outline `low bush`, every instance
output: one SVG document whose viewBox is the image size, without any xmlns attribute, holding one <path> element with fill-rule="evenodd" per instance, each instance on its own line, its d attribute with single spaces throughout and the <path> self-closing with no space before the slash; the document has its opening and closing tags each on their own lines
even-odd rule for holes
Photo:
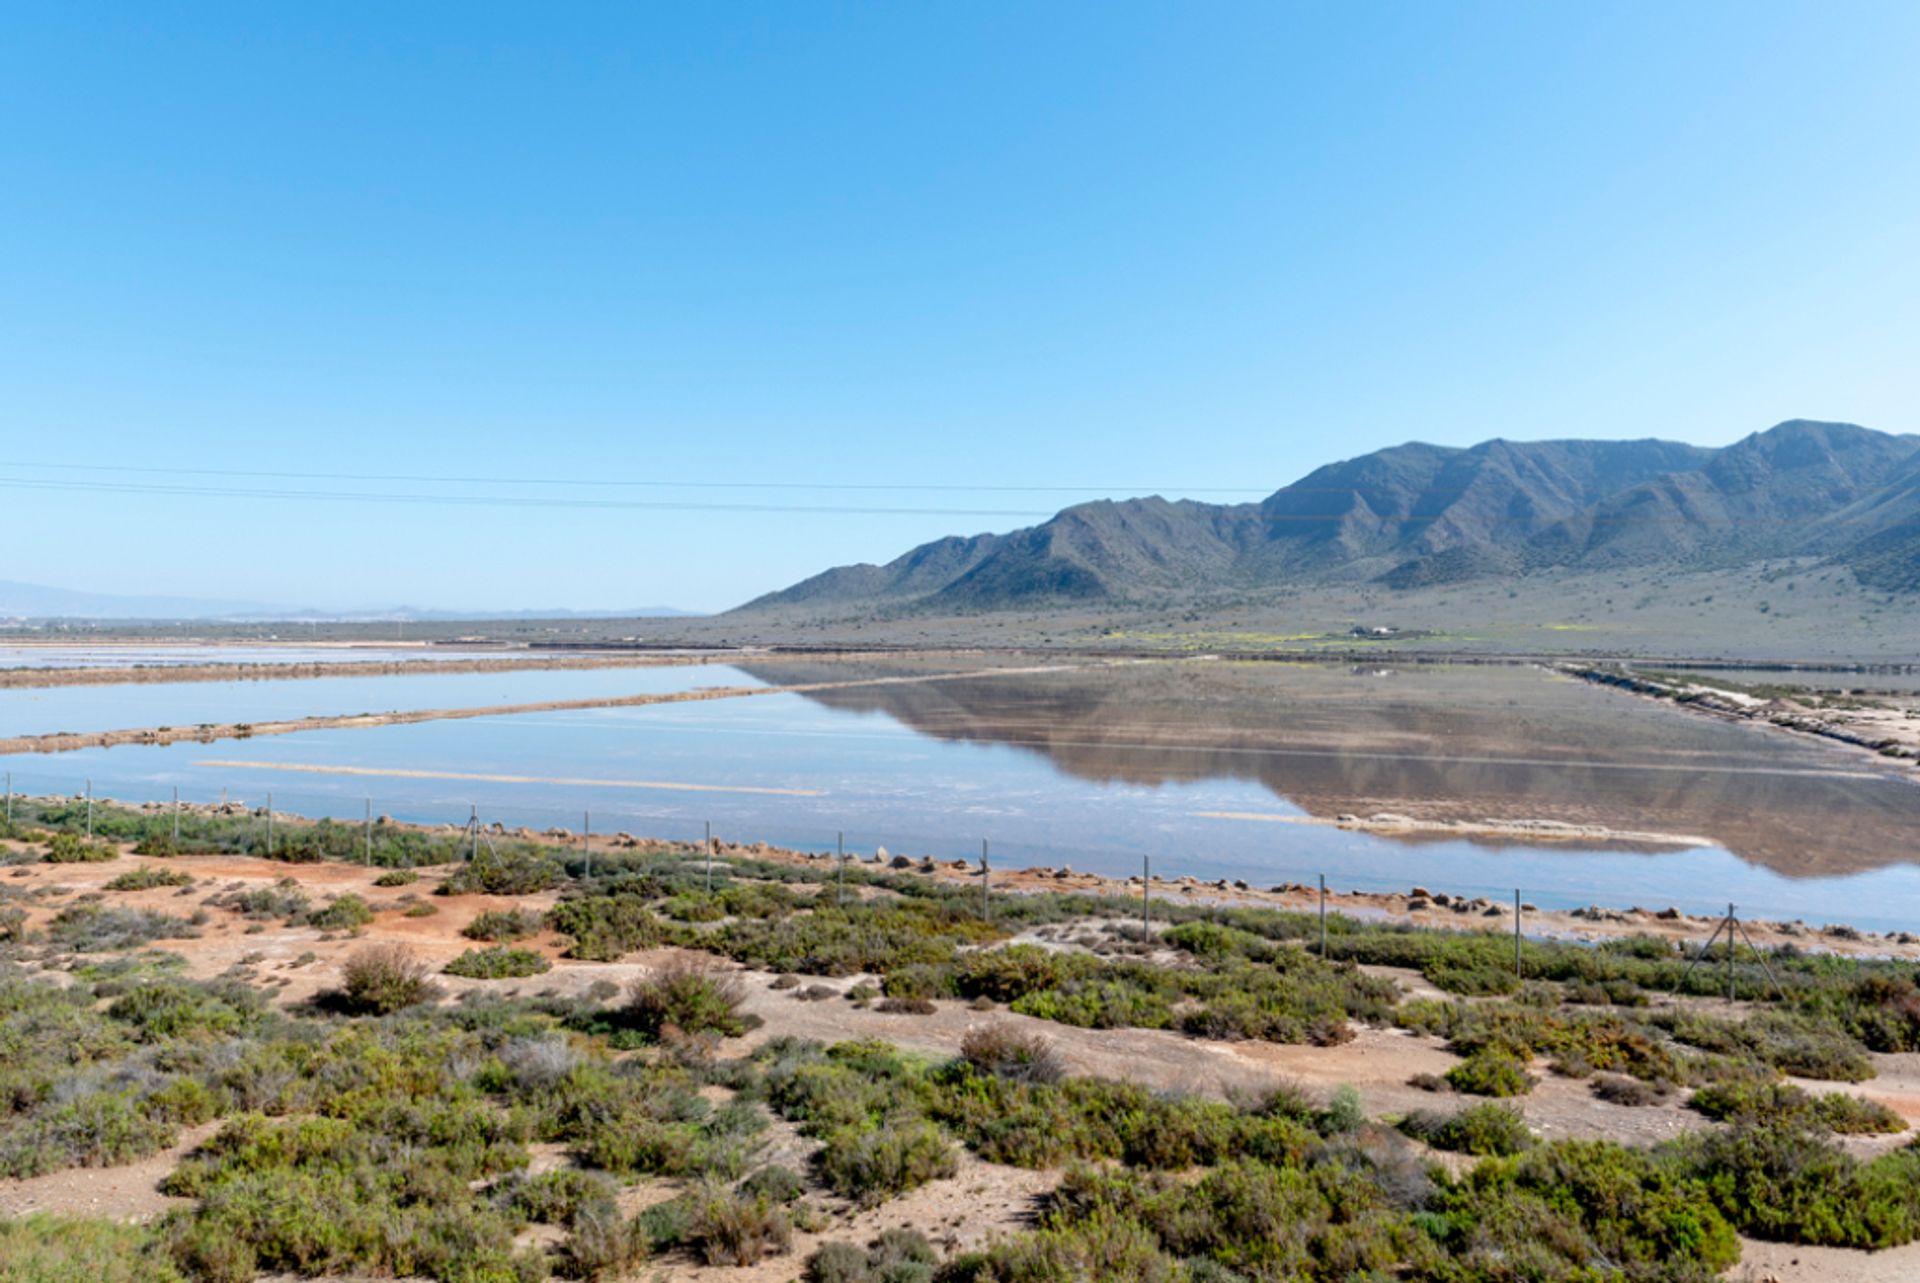
<svg viewBox="0 0 1920 1283">
<path fill-rule="evenodd" d="M 1602 1074 L 1593 1077 L 1591 1091 L 1597 1099 L 1613 1104 L 1629 1107 L 1646 1107 L 1661 1103 L 1673 1093 L 1672 1085 L 1662 1082 L 1649 1082 L 1627 1076 Z"/>
<path fill-rule="evenodd" d="M 1763 1239 L 1811 1245 L 1874 1249 L 1903 1245 L 1920 1236 L 1920 1151 L 1910 1147 L 1864 1163 L 1845 1152 L 1830 1138 L 1805 1127 L 1740 1125 L 1703 1132 L 1675 1143 L 1667 1152 L 1673 1167 L 1698 1181 L 1727 1220 L 1744 1232 Z"/>
<path fill-rule="evenodd" d="M 546 928 L 571 938 L 572 942 L 564 952 L 567 957 L 590 961 L 611 962 L 634 950 L 657 946 L 664 939 L 661 924 L 649 909 L 646 897 L 635 893 L 621 892 L 612 894 L 585 896 L 563 900 L 546 913 Z"/>
<path fill-rule="evenodd" d="M 1815 1097 L 1790 1083 L 1747 1077 L 1733 1077 L 1698 1088 L 1688 1102 L 1690 1108 L 1718 1121 L 1772 1126 L 1811 1126 L 1843 1134 L 1893 1134 L 1907 1130 L 1904 1118 L 1883 1104 L 1844 1093 L 1829 1093 Z"/>
<path fill-rule="evenodd" d="M 48 837 L 43 859 L 47 863 L 81 863 L 110 862 L 120 857 L 117 848 L 105 842 L 90 841 L 78 834 L 67 832 L 55 832 Z"/>
<path fill-rule="evenodd" d="M 324 906 L 311 912 L 308 916 L 308 924 L 324 931 L 356 931 L 373 922 L 373 913 L 365 901 L 355 894 L 343 894 Z"/>
<path fill-rule="evenodd" d="M 509 910 L 489 910 L 478 915 L 463 928 L 461 934 L 469 939 L 492 942 L 512 942 L 538 934 L 543 926 L 542 915 L 526 910 Z"/>
<path fill-rule="evenodd" d="M 564 873 L 559 864 L 541 849 L 529 846 L 509 846 L 497 851 L 490 847 L 483 849 L 478 856 L 458 866 L 439 886 L 436 893 L 448 896 L 475 894 L 514 896 L 532 895 L 550 889 L 561 881 Z"/>
<path fill-rule="evenodd" d="M 1522 1115 L 1513 1108 L 1483 1102 L 1446 1117 L 1423 1110 L 1411 1114 L 1401 1123 L 1401 1131 L 1438 1149 L 1481 1157 L 1514 1155 L 1529 1147 L 1535 1141 Z"/>
<path fill-rule="evenodd" d="M 443 969 L 446 974 L 469 979 L 497 979 L 530 977 L 550 970 L 551 964 L 545 956 L 532 950 L 502 946 L 492 946 L 484 949 L 468 950 L 447 964 Z"/>
<path fill-rule="evenodd" d="M 155 940 L 192 938 L 198 933 L 191 923 L 179 918 L 150 910 L 79 902 L 58 912 L 46 928 L 47 940 L 56 947 L 76 952 L 110 952 L 137 948 Z"/>
<path fill-rule="evenodd" d="M 842 1242 L 826 1242 L 808 1258 L 803 1276 L 804 1283 L 932 1283 L 939 1257 L 924 1236 L 913 1230 L 897 1228 L 884 1231 L 865 1248 Z"/>
<path fill-rule="evenodd" d="M 787 1204 L 798 1201 L 805 1193 L 805 1182 L 789 1168 L 777 1165 L 771 1165 L 758 1170 L 740 1182 L 739 1191 L 744 1197 L 763 1198 L 772 1203 Z"/>
<path fill-rule="evenodd" d="M 184 871 L 150 866 L 142 866 L 117 875 L 105 884 L 103 890 L 119 892 L 130 892 L 161 888 L 180 888 L 194 885 L 195 879 Z"/>
<path fill-rule="evenodd" d="M 440 989 L 431 982 L 429 969 L 405 946 L 394 942 L 364 946 L 348 957 L 342 966 L 342 982 L 339 994 L 340 1005 L 351 1013 L 384 1015 L 437 998 Z"/>
<path fill-rule="evenodd" d="M 411 885 L 419 882 L 419 875 L 411 868 L 395 868 L 386 870 L 375 879 L 373 885 L 380 888 L 393 888 Z"/>
<path fill-rule="evenodd" d="M 1024 1032 L 1012 1024 L 1002 1022 L 977 1027 L 967 1031 L 960 1044 L 960 1056 L 977 1072 L 1012 1081 L 1054 1083 L 1064 1075 L 1064 1067 L 1051 1042 L 1037 1033 Z"/>
<path fill-rule="evenodd" d="M 768 1256 L 784 1253 L 790 1248 L 792 1228 L 787 1211 L 763 1197 L 750 1197 L 708 1181 L 690 1193 L 685 1242 L 708 1266 L 751 1266 Z"/>
<path fill-rule="evenodd" d="M 708 1032 L 735 1037 L 747 1028 L 738 1011 L 747 996 L 737 976 L 708 964 L 684 958 L 664 963 L 632 982 L 628 990 L 627 1017 L 642 1034 L 657 1038 L 670 1027 L 685 1035 Z"/>
<path fill-rule="evenodd" d="M 149 1229 L 102 1219 L 34 1213 L 19 1219 L 0 1219 L 0 1275 L 24 1283 L 186 1283 Z"/>
<path fill-rule="evenodd" d="M 1509 1050 L 1496 1045 L 1490 1045 L 1474 1051 L 1460 1064 L 1449 1069 L 1444 1077 L 1454 1089 L 1467 1094 L 1501 1098 L 1523 1095 L 1531 1091 L 1537 1080 L 1527 1072 L 1526 1062 Z"/>
<path fill-rule="evenodd" d="M 875 1206 L 932 1180 L 953 1176 L 957 1164 L 951 1143 L 937 1125 L 924 1120 L 889 1121 L 876 1126 L 848 1125 L 829 1134 L 815 1160 L 822 1180 L 832 1191 L 867 1206 Z"/>
</svg>

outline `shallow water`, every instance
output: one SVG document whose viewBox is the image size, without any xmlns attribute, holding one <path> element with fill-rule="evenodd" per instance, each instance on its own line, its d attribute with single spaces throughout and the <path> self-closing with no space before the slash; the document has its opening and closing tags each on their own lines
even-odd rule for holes
<svg viewBox="0 0 1920 1283">
<path fill-rule="evenodd" d="M 1911 837 L 1920 830 L 1920 787 L 1857 756 L 1520 668 L 1371 671 L 1274 665 L 1162 664 L 893 684 L 620 709 L 555 712 L 158 747 L 134 746 L 5 760 L 24 792 L 76 792 L 90 776 L 100 797 L 210 801 L 225 795 L 295 813 L 359 818 L 365 807 L 409 821 L 464 823 L 470 804 L 488 821 L 577 829 L 589 809 L 594 830 L 692 838 L 710 820 L 721 837 L 827 850 L 842 831 L 851 850 L 977 858 L 984 838 L 998 866 L 1050 864 L 1124 876 L 1150 856 L 1157 874 L 1241 878 L 1260 885 L 1326 874 L 1337 889 L 1402 890 L 1414 885 L 1524 898 L 1550 908 L 1596 903 L 1713 911 L 1734 900 L 1749 915 L 1907 930 L 1920 926 L 1920 871 Z M 1606 845 L 1407 838 L 1214 814 L 1305 817 L 1381 811 L 1435 818 L 1547 819 L 1702 836 L 1701 844 L 1635 850 Z M 933 661 L 859 665 L 816 663 L 538 674 L 546 678 L 653 677 L 717 685 L 912 676 L 954 667 Z"/>
<path fill-rule="evenodd" d="M 163 682 L 0 689 L 0 737 L 245 722 L 438 708 L 479 707 L 679 692 L 714 685 L 760 685 L 758 681 L 730 668 L 711 665 L 442 673 L 212 682 Z"/>
<path fill-rule="evenodd" d="M 467 650 L 444 646 L 322 646 L 221 644 L 217 645 L 169 645 L 133 644 L 61 645 L 0 645 L 0 668 L 107 668 L 174 667 L 204 664 L 374 663 L 512 657 L 526 652 L 504 652 L 497 649 Z"/>
</svg>

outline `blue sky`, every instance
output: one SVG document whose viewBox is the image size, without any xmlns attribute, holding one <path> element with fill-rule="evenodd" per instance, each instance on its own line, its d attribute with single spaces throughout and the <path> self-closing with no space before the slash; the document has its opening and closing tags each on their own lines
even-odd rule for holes
<svg viewBox="0 0 1920 1283">
<path fill-rule="evenodd" d="M 1715 445 L 1796 415 L 1920 431 L 1920 5 L 1575 4 L 312 5 L 10 4 L 0 9 L 0 577 L 115 592 L 171 592 L 324 605 L 723 607 L 838 561 L 883 559 L 942 532 L 1000 529 L 1101 492 L 1255 498 L 1323 462 L 1406 440 L 1662 435 Z M 234 496 L 235 489 L 458 497 L 456 504 Z M 247 477 L 104 470 L 163 467 L 289 474 Z M 572 484 L 506 486 L 448 478 L 568 479 Z M 546 506 L 549 500 L 734 507 Z"/>
</svg>

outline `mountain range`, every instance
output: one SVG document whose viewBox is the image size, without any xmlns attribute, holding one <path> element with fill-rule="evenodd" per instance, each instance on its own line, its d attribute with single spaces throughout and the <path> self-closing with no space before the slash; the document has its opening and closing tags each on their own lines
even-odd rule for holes
<svg viewBox="0 0 1920 1283">
<path fill-rule="evenodd" d="M 1006 533 L 943 538 L 917 547 L 887 563 L 840 566 L 736 608 L 741 613 L 796 611 L 825 615 L 862 611 L 956 613 L 1062 604 L 1143 603 L 1322 582 L 1371 583 L 1405 589 L 1527 572 L 1645 567 L 1711 569 L 1776 558 L 1809 558 L 1846 567 L 1867 587 L 1920 592 L 1920 436 L 1893 435 L 1850 424 L 1792 419 L 1717 450 L 1663 440 L 1488 442 L 1462 449 L 1413 442 L 1325 466 L 1257 503 L 1222 505 L 1154 497 L 1078 504 L 1035 526 Z"/>
</svg>

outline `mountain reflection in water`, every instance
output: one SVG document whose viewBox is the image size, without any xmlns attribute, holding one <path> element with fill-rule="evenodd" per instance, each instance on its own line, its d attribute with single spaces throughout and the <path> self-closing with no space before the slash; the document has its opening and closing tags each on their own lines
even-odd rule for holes
<svg viewBox="0 0 1920 1283">
<path fill-rule="evenodd" d="M 1394 670 L 1291 664 L 1190 661 L 1076 668 L 1070 671 L 802 692 L 805 698 L 839 711 L 884 714 L 930 738 L 1016 746 L 1045 757 L 1057 770 L 1086 781 L 1150 786 L 1217 779 L 1253 781 L 1316 818 L 1389 812 L 1433 820 L 1541 819 L 1621 830 L 1704 835 L 1746 860 L 1791 877 L 1844 875 L 1916 860 L 1913 835 L 1920 830 L 1920 786 L 1869 757 L 1760 728 L 1726 723 L 1560 677 L 1543 669 L 1513 666 L 1415 666 Z M 742 669 L 773 686 L 951 670 L 951 659 L 745 663 Z"/>
</svg>

